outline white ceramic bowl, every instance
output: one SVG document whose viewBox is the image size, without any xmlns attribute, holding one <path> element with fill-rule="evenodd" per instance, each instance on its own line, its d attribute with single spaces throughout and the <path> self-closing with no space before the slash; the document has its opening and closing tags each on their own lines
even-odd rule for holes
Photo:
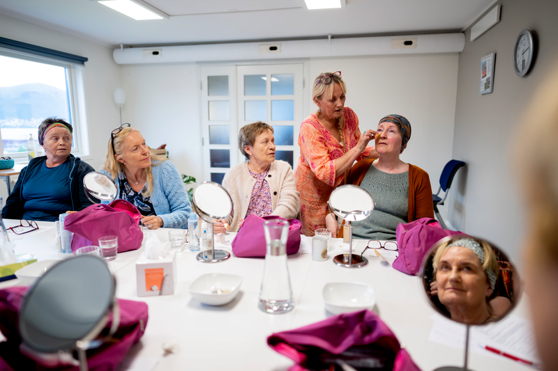
<svg viewBox="0 0 558 371">
<path fill-rule="evenodd" d="M 338 282 L 336 283 L 329 283 L 324 286 L 322 293 L 326 309 L 333 314 L 347 313 L 367 309 L 372 309 L 375 304 L 375 294 L 374 289 L 370 285 L 362 283 L 352 283 Z"/>
<path fill-rule="evenodd" d="M 203 274 L 192 283 L 189 288 L 189 293 L 196 299 L 204 304 L 216 306 L 226 304 L 230 302 L 235 298 L 239 291 L 240 286 L 243 280 L 242 277 L 231 274 Z"/>
<path fill-rule="evenodd" d="M 20 280 L 22 284 L 27 285 L 31 285 L 49 269 L 50 267 L 59 262 L 59 260 L 45 260 L 36 262 L 22 268 L 15 272 L 16 277 Z"/>
</svg>

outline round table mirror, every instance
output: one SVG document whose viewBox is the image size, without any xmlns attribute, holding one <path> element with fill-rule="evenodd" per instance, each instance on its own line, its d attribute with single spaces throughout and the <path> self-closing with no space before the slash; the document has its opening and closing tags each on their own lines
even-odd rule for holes
<svg viewBox="0 0 558 371">
<path fill-rule="evenodd" d="M 343 219 L 346 224 L 344 230 L 344 240 L 348 238 L 345 234 L 348 234 L 349 254 L 342 254 L 336 255 L 333 259 L 334 264 L 341 267 L 350 268 L 359 268 L 368 264 L 368 258 L 356 254 L 352 254 L 352 222 L 361 221 L 367 219 L 371 214 L 374 209 L 375 204 L 370 194 L 361 187 L 353 185 L 344 185 L 337 188 L 332 192 L 328 201 L 328 205 L 331 211 L 338 217 Z"/>
<path fill-rule="evenodd" d="M 230 215 L 233 209 L 233 202 L 227 190 L 217 183 L 206 181 L 194 189 L 192 200 L 192 205 L 194 210 L 199 216 L 203 220 L 209 223 L 209 228 L 211 232 L 210 249 L 205 251 L 200 252 L 197 256 L 198 261 L 206 263 L 213 263 L 222 261 L 230 258 L 230 253 L 224 250 L 214 249 L 215 241 L 212 221 L 220 219 L 227 219 Z"/>
<path fill-rule="evenodd" d="M 449 319 L 466 325 L 465 367 L 459 367 L 449 366 L 436 369 L 436 371 L 462 370 L 467 368 L 469 336 L 469 327 L 490 324 L 501 320 L 506 317 L 518 303 L 522 293 L 520 282 L 517 271 L 508 257 L 502 250 L 485 240 L 464 235 L 446 237 L 435 243 L 424 257 L 420 274 L 424 291 L 428 301 L 438 313 Z"/>
<path fill-rule="evenodd" d="M 115 183 L 108 175 L 98 172 L 90 172 L 84 176 L 83 180 L 83 184 L 85 191 L 85 193 L 89 200 L 97 204 L 99 200 L 104 201 L 112 201 L 116 199 L 117 195 L 117 187 Z M 96 202 L 92 197 L 98 200 Z"/>
<path fill-rule="evenodd" d="M 36 352 L 47 353 L 77 349 L 80 356 L 81 370 L 86 366 L 85 352 L 91 340 L 95 339 L 107 322 L 109 313 L 113 307 L 115 292 L 115 281 L 106 263 L 100 258 L 88 255 L 81 255 L 60 262 L 53 266 L 34 284 L 25 297 L 19 311 L 19 330 L 24 344 Z"/>
</svg>

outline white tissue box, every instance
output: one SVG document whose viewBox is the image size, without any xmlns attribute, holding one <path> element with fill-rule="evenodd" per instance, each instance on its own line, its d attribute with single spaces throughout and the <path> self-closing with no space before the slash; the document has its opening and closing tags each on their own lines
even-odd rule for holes
<svg viewBox="0 0 558 371">
<path fill-rule="evenodd" d="M 171 251 L 168 256 L 163 259 L 157 260 L 148 260 L 143 252 L 136 263 L 137 285 L 137 293 L 139 297 L 150 296 L 169 295 L 173 295 L 176 287 L 177 281 L 176 251 Z"/>
</svg>

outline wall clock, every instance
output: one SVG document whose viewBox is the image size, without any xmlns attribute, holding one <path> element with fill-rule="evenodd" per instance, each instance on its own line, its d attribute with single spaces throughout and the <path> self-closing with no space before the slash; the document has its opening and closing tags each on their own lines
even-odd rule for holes
<svg viewBox="0 0 558 371">
<path fill-rule="evenodd" d="M 515 44 L 514 51 L 514 67 L 515 73 L 519 76 L 525 76 L 532 66 L 534 54 L 534 49 L 535 47 L 532 35 L 529 30 L 525 29 L 519 33 L 518 37 Z"/>
</svg>

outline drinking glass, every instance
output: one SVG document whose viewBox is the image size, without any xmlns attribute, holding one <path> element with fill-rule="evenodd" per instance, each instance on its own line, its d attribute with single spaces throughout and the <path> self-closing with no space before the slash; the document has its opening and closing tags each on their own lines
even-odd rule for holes
<svg viewBox="0 0 558 371">
<path fill-rule="evenodd" d="M 99 245 L 102 252 L 102 256 L 105 261 L 110 261 L 115 260 L 117 256 L 118 244 L 118 236 L 105 236 L 98 239 Z"/>
<path fill-rule="evenodd" d="M 82 255 L 89 255 L 96 256 L 101 258 L 102 256 L 101 249 L 97 246 L 83 246 L 75 251 L 75 255 L 77 256 Z"/>
<path fill-rule="evenodd" d="M 289 312 L 294 308 L 294 303 L 287 261 L 286 246 L 289 228 L 289 222 L 282 220 L 269 220 L 264 223 L 264 232 L 266 240 L 266 255 L 262 282 L 259 297 L 259 308 L 263 311 L 272 314 L 277 314 Z"/>
<path fill-rule="evenodd" d="M 169 238 L 169 240 L 171 244 L 171 248 L 174 248 L 181 252 L 185 250 L 186 232 L 187 231 L 181 230 L 171 230 L 168 232 Z"/>
</svg>

